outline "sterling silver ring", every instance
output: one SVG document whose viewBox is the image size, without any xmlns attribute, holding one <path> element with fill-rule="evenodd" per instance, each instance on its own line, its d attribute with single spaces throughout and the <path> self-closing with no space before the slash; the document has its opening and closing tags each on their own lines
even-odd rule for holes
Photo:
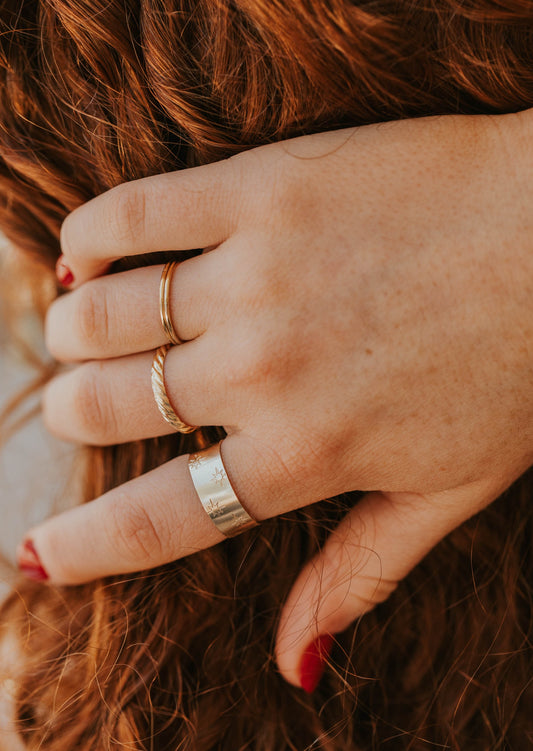
<svg viewBox="0 0 533 751">
<path fill-rule="evenodd" d="M 222 459 L 220 451 L 221 441 L 219 443 L 207 449 L 189 455 L 188 466 L 195 489 L 204 509 L 220 532 L 229 538 L 258 525 L 257 521 L 252 518 L 244 508 L 237 497 L 228 478 Z"/>
</svg>

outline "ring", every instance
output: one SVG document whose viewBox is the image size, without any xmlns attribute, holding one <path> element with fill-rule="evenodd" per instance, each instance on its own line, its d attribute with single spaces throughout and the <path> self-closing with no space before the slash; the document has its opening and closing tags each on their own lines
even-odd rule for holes
<svg viewBox="0 0 533 751">
<path fill-rule="evenodd" d="M 228 478 L 222 459 L 220 451 L 221 441 L 219 443 L 205 450 L 189 455 L 188 466 L 195 489 L 203 507 L 219 531 L 228 537 L 232 537 L 257 525 L 259 523 L 251 517 L 239 501 Z"/>
<path fill-rule="evenodd" d="M 151 373 L 151 379 L 153 394 L 159 410 L 166 421 L 176 429 L 179 433 L 190 433 L 196 430 L 196 426 L 189 425 L 181 420 L 176 413 L 171 404 L 166 390 L 164 378 L 164 363 L 166 355 L 172 345 L 167 344 L 158 348 L 153 359 Z"/>
<path fill-rule="evenodd" d="M 177 345 L 184 343 L 176 333 L 172 322 L 170 308 L 170 291 L 173 273 L 178 264 L 175 260 L 165 264 L 161 275 L 159 296 L 160 298 L 160 316 L 164 332 L 170 343 Z"/>
</svg>

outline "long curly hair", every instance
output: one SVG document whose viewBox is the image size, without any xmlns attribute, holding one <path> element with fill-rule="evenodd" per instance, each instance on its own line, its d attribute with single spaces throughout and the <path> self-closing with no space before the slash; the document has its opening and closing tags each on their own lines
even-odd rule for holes
<svg viewBox="0 0 533 751">
<path fill-rule="evenodd" d="M 17 671 L 11 676 L 18 731 L 28 749 L 63 751 L 209 751 L 395 750 L 520 751 L 533 741 L 532 622 L 533 476 L 530 471 L 490 507 L 449 535 L 425 558 L 386 601 L 337 638 L 326 675 L 311 697 L 280 679 L 273 657 L 273 642 L 281 605 L 298 571 L 359 496 L 352 493 L 288 514 L 216 547 L 158 569 L 69 588 L 44 587 L 22 580 L 0 610 L 4 639 L 11 638 L 17 653 Z M 512 112 L 533 106 L 533 12 L 530 0 L 0 0 L 0 227 L 24 258 L 40 264 L 49 288 L 59 250 L 59 228 L 66 215 L 84 201 L 124 181 L 219 160 L 244 149 L 298 135 L 375 122 L 434 114 Z M 221 429 L 207 428 L 191 437 L 168 437 L 112 447 L 87 449 L 85 502 L 177 455 L 218 439 Z M 36 306 L 45 293 L 34 285 Z"/>
</svg>

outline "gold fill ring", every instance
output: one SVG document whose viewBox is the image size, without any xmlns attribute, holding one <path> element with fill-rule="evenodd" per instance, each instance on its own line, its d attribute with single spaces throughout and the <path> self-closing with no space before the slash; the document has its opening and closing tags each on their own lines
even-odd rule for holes
<svg viewBox="0 0 533 751">
<path fill-rule="evenodd" d="M 173 274 L 179 262 L 173 261 L 166 264 L 163 269 L 160 282 L 160 289 L 159 293 L 160 301 L 160 317 L 164 332 L 170 343 L 178 345 L 183 343 L 177 334 L 172 323 L 170 307 L 170 293 Z"/>
<path fill-rule="evenodd" d="M 220 532 L 229 538 L 258 525 L 257 521 L 252 518 L 244 508 L 238 499 L 227 476 L 220 452 L 221 442 L 209 448 L 189 455 L 188 466 L 195 489 L 204 509 Z"/>
<path fill-rule="evenodd" d="M 153 359 L 151 373 L 151 382 L 154 397 L 160 412 L 166 421 L 180 433 L 190 433 L 196 430 L 196 426 L 189 425 L 181 420 L 172 406 L 166 390 L 164 376 L 164 364 L 166 355 L 171 346 L 169 343 L 158 348 Z"/>
</svg>

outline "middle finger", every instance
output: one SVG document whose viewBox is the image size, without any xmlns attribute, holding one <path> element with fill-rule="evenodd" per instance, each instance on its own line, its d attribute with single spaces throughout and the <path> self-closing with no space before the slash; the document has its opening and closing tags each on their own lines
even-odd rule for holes
<svg viewBox="0 0 533 751">
<path fill-rule="evenodd" d="M 113 358 L 151 350 L 168 342 L 160 318 L 160 283 L 163 265 L 140 268 L 94 279 L 77 289 L 58 298 L 49 308 L 46 323 L 46 344 L 52 355 L 59 361 L 76 361 Z M 179 337 L 185 342 L 199 336 L 207 329 L 207 318 L 212 308 L 213 290 L 219 289 L 220 284 L 210 285 L 209 277 L 212 264 L 211 253 L 181 262 L 173 271 L 170 290 L 170 316 Z M 202 263 L 201 274 L 197 268 L 198 262 Z"/>
</svg>

